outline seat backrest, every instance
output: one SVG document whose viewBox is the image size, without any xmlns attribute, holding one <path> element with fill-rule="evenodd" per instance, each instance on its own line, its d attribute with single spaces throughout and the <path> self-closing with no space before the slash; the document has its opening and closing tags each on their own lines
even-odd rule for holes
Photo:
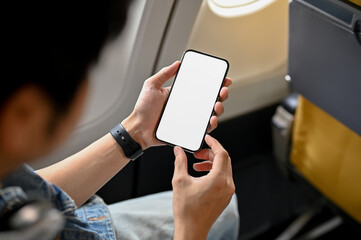
<svg viewBox="0 0 361 240">
<path fill-rule="evenodd" d="M 293 89 L 297 92 L 301 94 L 354 131 L 361 136 L 361 32 L 361 9 L 355 5 L 355 7 L 350 6 L 341 1 L 335 0 L 295 0 L 290 5 L 289 62 L 289 73 L 292 79 Z"/>
<path fill-rule="evenodd" d="M 360 38 L 361 18 L 361 10 L 357 6 L 340 1 L 332 0 L 294 0 L 290 5 L 289 72 L 292 79 L 292 89 L 301 94 L 296 112 L 292 137 L 291 162 L 295 167 L 311 184 L 352 217 L 361 223 L 361 102 L 361 42 Z"/>
</svg>

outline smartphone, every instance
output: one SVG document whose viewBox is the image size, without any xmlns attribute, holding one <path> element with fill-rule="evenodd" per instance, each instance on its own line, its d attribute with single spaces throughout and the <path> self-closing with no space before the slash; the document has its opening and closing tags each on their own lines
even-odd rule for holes
<svg viewBox="0 0 361 240">
<path fill-rule="evenodd" d="M 155 135 L 158 140 L 173 146 L 180 146 L 185 150 L 191 152 L 197 152 L 202 146 L 203 142 L 212 114 L 229 67 L 228 61 L 224 59 L 204 53 L 193 50 L 187 50 L 182 57 L 180 66 L 176 75 L 157 127 Z"/>
</svg>

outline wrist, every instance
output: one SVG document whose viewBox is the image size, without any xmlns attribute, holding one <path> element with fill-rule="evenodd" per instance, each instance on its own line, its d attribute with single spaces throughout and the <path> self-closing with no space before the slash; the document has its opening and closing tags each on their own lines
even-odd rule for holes
<svg viewBox="0 0 361 240">
<path fill-rule="evenodd" d="M 143 150 L 144 150 L 147 148 L 145 144 L 142 136 L 142 132 L 140 127 L 141 125 L 139 121 L 138 122 L 135 116 L 131 115 L 130 116 L 123 120 L 121 123 L 124 128 L 128 133 L 134 140 L 135 141 L 140 144 Z"/>
<path fill-rule="evenodd" d="M 174 240 L 205 240 L 207 239 L 208 231 L 198 227 L 196 225 L 188 224 L 188 226 L 187 226 L 183 224 L 179 224 L 175 223 Z"/>
</svg>

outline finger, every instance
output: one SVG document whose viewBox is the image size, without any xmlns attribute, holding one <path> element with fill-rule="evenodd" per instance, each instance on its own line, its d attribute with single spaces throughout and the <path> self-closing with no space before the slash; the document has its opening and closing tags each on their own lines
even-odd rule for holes
<svg viewBox="0 0 361 240">
<path fill-rule="evenodd" d="M 171 65 L 163 68 L 157 73 L 150 78 L 149 81 L 152 84 L 157 88 L 161 88 L 162 85 L 169 79 L 175 75 L 179 67 L 180 63 L 178 60 Z"/>
<path fill-rule="evenodd" d="M 174 176 L 188 175 L 187 162 L 187 158 L 185 153 L 183 149 L 177 146 L 175 147 L 174 148 L 174 152 L 176 159 L 175 158 L 175 163 Z"/>
<path fill-rule="evenodd" d="M 212 116 L 210 120 L 210 123 L 208 129 L 208 133 L 213 131 L 213 130 L 217 128 L 218 124 L 218 117 L 216 116 Z"/>
<path fill-rule="evenodd" d="M 213 164 L 213 169 L 216 171 L 227 171 L 228 166 L 229 164 L 228 162 L 229 156 L 227 152 L 219 142 L 214 138 L 207 134 L 205 137 L 205 140 L 208 145 L 212 150 L 215 155 L 214 157 Z"/>
<path fill-rule="evenodd" d="M 215 154 L 219 153 L 223 151 L 225 151 L 225 150 L 221 144 L 214 138 L 212 137 L 208 134 L 206 134 L 205 139 L 205 141 L 212 150 L 214 153 Z"/>
<path fill-rule="evenodd" d="M 231 161 L 231 157 L 229 157 L 228 160 L 228 170 L 231 178 L 233 179 L 233 174 Z"/>
<path fill-rule="evenodd" d="M 219 97 L 219 101 L 223 102 L 224 101 L 227 99 L 228 99 L 229 91 L 228 87 L 223 87 L 220 92 Z"/>
<path fill-rule="evenodd" d="M 213 163 L 209 161 L 203 161 L 205 162 L 201 162 L 193 164 L 193 169 L 196 171 L 201 172 L 206 171 L 210 171 L 212 168 Z"/>
<path fill-rule="evenodd" d="M 212 150 L 210 149 L 203 149 L 199 151 L 195 153 L 194 152 L 194 156 L 198 159 L 213 161 L 214 157 L 214 154 Z"/>
<path fill-rule="evenodd" d="M 226 77 L 223 85 L 225 86 L 223 87 L 227 87 L 229 86 L 234 82 L 230 79 L 232 78 Z"/>
<path fill-rule="evenodd" d="M 161 90 L 165 97 L 167 97 L 169 95 L 171 87 L 169 86 L 170 87 L 165 87 L 161 89 Z"/>
<path fill-rule="evenodd" d="M 220 116 L 224 113 L 224 108 L 221 102 L 217 102 L 215 105 L 214 109 L 215 115 L 219 117 Z"/>
</svg>

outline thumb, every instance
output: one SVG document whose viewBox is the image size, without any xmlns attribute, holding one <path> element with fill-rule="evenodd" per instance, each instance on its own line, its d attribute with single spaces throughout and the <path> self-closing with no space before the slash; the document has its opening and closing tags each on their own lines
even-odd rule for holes
<svg viewBox="0 0 361 240">
<path fill-rule="evenodd" d="M 184 175 L 184 174 L 188 175 L 187 157 L 183 149 L 177 146 L 175 147 L 174 148 L 174 152 L 176 159 L 175 158 L 175 163 L 174 176 Z"/>
<path fill-rule="evenodd" d="M 150 82 L 157 88 L 161 88 L 162 85 L 169 79 L 175 75 L 179 67 L 180 63 L 178 60 L 171 65 L 163 68 L 157 73 L 151 77 Z"/>
</svg>

